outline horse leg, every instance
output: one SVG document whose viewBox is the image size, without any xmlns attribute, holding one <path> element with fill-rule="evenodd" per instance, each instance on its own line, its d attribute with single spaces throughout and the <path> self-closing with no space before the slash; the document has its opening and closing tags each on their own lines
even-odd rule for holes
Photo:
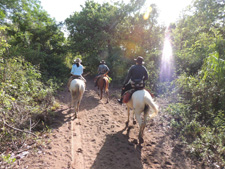
<svg viewBox="0 0 225 169">
<path fill-rule="evenodd" d="M 143 137 L 144 130 L 146 126 L 147 120 L 148 114 L 149 116 L 148 112 L 144 112 L 144 116 L 143 127 L 142 135 Z"/>
<path fill-rule="evenodd" d="M 139 142 L 142 143 L 143 143 L 143 130 L 145 126 L 144 126 L 142 122 L 140 113 L 136 110 L 135 111 L 135 116 L 137 121 L 138 121 L 140 129 L 139 130 L 139 136 L 138 134 Z"/>
<path fill-rule="evenodd" d="M 135 111 L 133 109 L 132 113 L 133 123 L 134 126 L 136 124 L 135 115 Z"/>
<path fill-rule="evenodd" d="M 103 89 L 100 89 L 100 101 L 102 99 Z"/>
<path fill-rule="evenodd" d="M 70 111 L 73 105 L 73 96 L 71 92 L 71 98 L 70 107 Z"/>
<path fill-rule="evenodd" d="M 75 102 L 74 111 L 74 117 L 77 118 L 77 104 L 79 103 Z"/>
<path fill-rule="evenodd" d="M 107 102 L 105 103 L 109 103 L 109 91 L 107 91 L 106 94 L 107 98 Z"/>
<path fill-rule="evenodd" d="M 76 114 L 76 118 L 77 118 L 77 114 L 79 111 L 80 101 L 77 102 Z"/>
<path fill-rule="evenodd" d="M 126 127 L 128 127 L 129 123 L 130 112 L 130 108 L 128 107 L 127 106 L 127 110 L 128 118 L 126 123 Z"/>
<path fill-rule="evenodd" d="M 140 127 L 139 136 L 140 143 L 143 143 L 144 142 L 143 138 L 144 132 L 144 130 L 146 126 L 147 120 L 148 112 L 144 112 L 144 118 L 143 122 Z"/>
<path fill-rule="evenodd" d="M 109 89 L 109 83 L 107 79 L 105 77 L 104 82 L 105 82 L 104 85 L 104 89 L 106 94 L 107 100 L 106 104 L 107 103 L 109 103 L 109 92 L 108 87 Z"/>
<path fill-rule="evenodd" d="M 143 143 L 144 141 L 143 137 L 143 133 L 145 126 L 145 124 L 142 124 L 139 131 L 139 135 L 138 138 L 140 143 Z"/>
</svg>

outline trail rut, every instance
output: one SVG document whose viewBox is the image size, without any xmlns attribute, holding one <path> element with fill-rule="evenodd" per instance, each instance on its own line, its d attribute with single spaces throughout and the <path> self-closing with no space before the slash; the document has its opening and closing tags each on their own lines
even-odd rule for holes
<svg viewBox="0 0 225 169">
<path fill-rule="evenodd" d="M 73 169 L 156 169 L 186 169 L 199 168 L 184 154 L 184 147 L 175 140 L 173 140 L 170 134 L 169 117 L 165 112 L 160 111 L 158 116 L 152 120 L 148 121 L 144 134 L 144 143 L 139 145 L 137 140 L 139 128 L 138 124 L 134 125 L 130 122 L 129 126 L 126 128 L 127 114 L 126 105 L 121 106 L 116 101 L 116 96 L 119 96 L 120 90 L 109 87 L 110 97 L 110 102 L 106 105 L 106 99 L 100 100 L 93 83 L 92 79 L 88 79 L 86 89 L 80 107 L 80 111 L 77 119 L 71 119 L 72 113 L 69 108 L 70 96 L 66 89 L 58 93 L 58 97 L 61 107 L 56 112 L 51 124 L 52 133 L 46 136 L 45 140 L 48 140 L 48 144 L 42 145 L 38 152 L 31 153 L 25 158 L 21 160 L 17 167 L 20 168 L 31 168 L 62 169 L 66 168 Z M 156 102 L 162 108 L 168 104 L 162 99 L 157 99 Z"/>
</svg>

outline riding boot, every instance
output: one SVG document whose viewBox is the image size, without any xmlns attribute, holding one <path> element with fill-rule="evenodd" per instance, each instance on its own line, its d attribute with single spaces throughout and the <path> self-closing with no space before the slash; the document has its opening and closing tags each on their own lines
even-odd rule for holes
<svg viewBox="0 0 225 169">
<path fill-rule="evenodd" d="M 123 102 L 123 98 L 121 98 L 117 100 L 120 105 L 121 103 L 121 106 Z"/>
<path fill-rule="evenodd" d="M 95 87 L 97 87 L 98 78 L 97 76 L 95 83 Z"/>
</svg>

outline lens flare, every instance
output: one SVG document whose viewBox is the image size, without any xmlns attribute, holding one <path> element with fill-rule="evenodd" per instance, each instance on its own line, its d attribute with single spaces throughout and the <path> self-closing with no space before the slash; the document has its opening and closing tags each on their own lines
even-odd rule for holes
<svg viewBox="0 0 225 169">
<path fill-rule="evenodd" d="M 172 48 L 170 36 L 170 31 L 167 27 L 165 34 L 165 37 L 163 51 L 161 60 L 160 73 L 160 82 L 171 81 L 172 79 L 172 78 L 174 71 L 174 62 Z"/>
<path fill-rule="evenodd" d="M 150 13 L 152 12 L 152 7 L 150 6 L 147 10 L 143 16 L 143 19 L 146 20 L 150 17 Z"/>
</svg>

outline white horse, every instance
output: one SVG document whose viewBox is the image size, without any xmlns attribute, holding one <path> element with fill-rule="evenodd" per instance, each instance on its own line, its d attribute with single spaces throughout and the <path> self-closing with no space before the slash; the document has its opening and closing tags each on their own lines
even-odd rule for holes
<svg viewBox="0 0 225 169">
<path fill-rule="evenodd" d="M 77 114 L 79 110 L 79 106 L 81 102 L 81 100 L 83 96 L 85 89 L 85 82 L 83 80 L 79 79 L 73 79 L 70 84 L 69 91 L 70 89 L 71 97 L 71 104 L 70 109 L 73 105 L 75 109 L 75 118 L 77 118 Z"/>
<path fill-rule="evenodd" d="M 150 115 L 150 119 L 151 118 L 155 117 L 158 113 L 158 105 L 155 104 L 150 94 L 147 90 L 143 89 L 144 90 L 139 90 L 134 92 L 132 95 L 131 99 L 126 103 L 128 112 L 128 120 L 126 123 L 128 127 L 129 122 L 130 110 L 131 109 L 133 109 L 133 124 L 137 124 L 136 123 L 134 119 L 134 114 L 135 116 L 137 121 L 138 121 L 140 128 L 139 133 L 139 137 L 138 137 L 140 142 L 143 143 L 143 134 L 145 126 L 146 126 L 147 118 L 149 114 L 150 108 L 153 109 L 153 113 Z M 144 118 L 142 123 L 141 113 L 144 112 Z"/>
</svg>

